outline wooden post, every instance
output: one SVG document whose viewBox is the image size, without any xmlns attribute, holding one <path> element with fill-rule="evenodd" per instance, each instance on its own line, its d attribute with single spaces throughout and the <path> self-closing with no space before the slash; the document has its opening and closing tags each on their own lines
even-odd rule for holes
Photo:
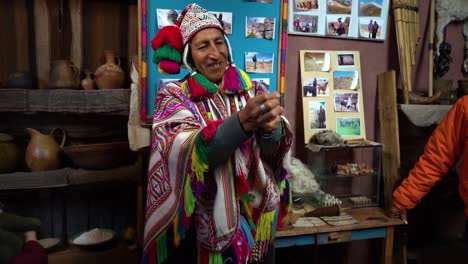
<svg viewBox="0 0 468 264">
<path fill-rule="evenodd" d="M 50 50 L 49 23 L 49 13 L 46 0 L 34 0 L 34 10 L 35 32 L 36 54 L 37 76 L 38 88 L 43 90 L 47 86 L 49 81 L 50 61 Z"/>
<path fill-rule="evenodd" d="M 82 0 L 70 0 L 69 5 L 71 20 L 71 31 L 72 35 L 71 48 L 71 60 L 75 65 L 81 69 L 83 65 L 83 45 L 82 38 L 83 34 L 82 13 Z"/>
<path fill-rule="evenodd" d="M 399 178 L 400 157 L 399 138 L 399 132 L 396 97 L 396 82 L 395 71 L 392 70 L 378 75 L 378 90 L 380 130 L 383 147 L 383 162 L 382 160 L 383 168 L 384 194 L 385 206 L 389 206 L 392 200 L 392 194 L 395 184 Z"/>
<path fill-rule="evenodd" d="M 433 66 L 434 58 L 433 60 L 434 52 L 434 44 L 435 22 L 435 0 L 430 0 L 430 6 L 429 23 L 428 42 L 429 56 L 428 83 L 428 96 L 433 96 L 434 85 L 433 80 L 433 70 L 434 64 Z"/>
<path fill-rule="evenodd" d="M 28 32 L 29 34 L 28 25 L 28 20 L 26 8 L 26 0 L 18 0 L 13 2 L 14 6 L 14 20 L 15 28 L 14 35 L 15 33 L 16 57 L 16 69 L 19 71 L 30 71 L 29 58 L 29 49 L 28 45 L 29 41 Z"/>
</svg>

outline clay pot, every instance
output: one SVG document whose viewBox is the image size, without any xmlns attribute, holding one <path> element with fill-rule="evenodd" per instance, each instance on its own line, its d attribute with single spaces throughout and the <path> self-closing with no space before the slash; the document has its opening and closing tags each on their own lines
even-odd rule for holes
<svg viewBox="0 0 468 264">
<path fill-rule="evenodd" d="M 95 89 L 95 77 L 94 73 L 88 70 L 84 70 L 86 71 L 83 71 L 80 77 L 81 79 L 81 88 L 85 90 L 91 90 Z"/>
<path fill-rule="evenodd" d="M 36 87 L 36 80 L 33 74 L 29 72 L 23 71 L 18 71 L 20 72 L 15 72 L 9 75 L 9 77 L 7 81 L 4 86 L 6 87 L 4 88 L 10 88 L 31 89 L 35 89 Z"/>
<path fill-rule="evenodd" d="M 13 142 L 13 137 L 7 134 L 0 133 L 0 173 L 7 173 L 15 171 L 18 165 L 20 158 L 20 151 L 18 146 Z"/>
<path fill-rule="evenodd" d="M 42 134 L 36 130 L 31 128 L 26 128 L 26 130 L 30 135 L 31 139 L 26 149 L 25 158 L 27 167 L 33 172 L 40 171 L 44 171 L 58 169 L 60 165 L 60 159 L 59 155 L 61 150 L 64 145 L 66 136 L 64 130 L 59 128 L 55 128 L 47 135 Z M 54 132 L 57 130 L 61 130 L 62 134 L 62 139 L 60 145 L 55 141 Z"/>
<path fill-rule="evenodd" d="M 79 87 L 79 74 L 80 72 L 77 66 L 72 62 L 68 60 L 54 60 L 51 65 L 50 75 L 49 88 L 56 89 L 75 89 Z"/>
<path fill-rule="evenodd" d="M 102 65 L 96 70 L 95 75 L 95 79 L 98 89 L 112 89 L 123 88 L 124 80 L 125 80 L 125 76 L 124 72 L 120 66 L 120 59 L 116 56 L 114 51 L 110 50 L 106 50 L 104 51 L 106 63 Z"/>
</svg>

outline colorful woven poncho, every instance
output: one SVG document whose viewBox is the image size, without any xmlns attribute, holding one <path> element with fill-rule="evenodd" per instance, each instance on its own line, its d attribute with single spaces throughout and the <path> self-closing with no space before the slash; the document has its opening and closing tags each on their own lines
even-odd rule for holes
<svg viewBox="0 0 468 264">
<path fill-rule="evenodd" d="M 148 175 L 147 197 L 143 263 L 163 263 L 167 258 L 168 247 L 177 247 L 186 235 L 191 222 L 196 230 L 198 253 L 198 263 L 222 264 L 227 257 L 225 252 L 231 252 L 228 257 L 236 263 L 262 261 L 270 242 L 274 237 L 277 226 L 290 204 L 289 190 L 286 180 L 292 137 L 287 119 L 283 118 L 280 145 L 273 158 L 266 160 L 262 157 L 259 140 L 261 136 L 252 136 L 240 145 L 226 161 L 211 169 L 206 156 L 206 143 L 210 141 L 216 133 L 217 126 L 230 116 L 243 108 L 248 100 L 258 94 L 266 92 L 265 87 L 249 80 L 246 89 L 235 91 L 216 90 L 194 99 L 187 81 L 171 83 L 159 91 L 156 99 L 152 132 L 151 154 Z"/>
</svg>

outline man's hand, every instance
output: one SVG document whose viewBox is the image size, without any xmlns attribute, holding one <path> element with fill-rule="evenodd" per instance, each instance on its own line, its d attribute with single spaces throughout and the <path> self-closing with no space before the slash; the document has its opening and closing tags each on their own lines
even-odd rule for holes
<svg viewBox="0 0 468 264">
<path fill-rule="evenodd" d="M 401 209 L 392 204 L 392 206 L 386 211 L 386 215 L 391 218 L 400 218 L 406 224 L 408 224 L 407 219 L 406 209 Z"/>
<path fill-rule="evenodd" d="M 258 128 L 262 129 L 264 133 L 269 133 L 273 131 L 278 128 L 281 121 L 282 108 L 280 105 L 280 97 L 279 93 L 275 92 L 276 93 L 264 93 L 256 96 L 248 101 L 244 109 L 240 111 L 238 115 L 241 125 L 245 132 L 249 133 Z"/>
</svg>

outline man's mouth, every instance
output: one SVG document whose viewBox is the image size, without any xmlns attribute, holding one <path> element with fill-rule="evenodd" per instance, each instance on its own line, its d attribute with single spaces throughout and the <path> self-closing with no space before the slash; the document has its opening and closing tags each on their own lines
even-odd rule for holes
<svg viewBox="0 0 468 264">
<path fill-rule="evenodd" d="M 214 64 L 209 64 L 208 67 L 211 68 L 217 68 L 221 67 L 221 63 L 212 63 Z"/>
</svg>

